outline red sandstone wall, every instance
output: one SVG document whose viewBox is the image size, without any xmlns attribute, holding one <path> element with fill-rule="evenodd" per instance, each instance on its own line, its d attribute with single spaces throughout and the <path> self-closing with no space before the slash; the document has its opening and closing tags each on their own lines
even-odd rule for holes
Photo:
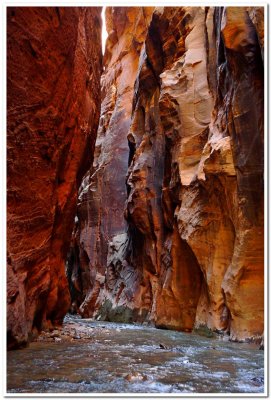
<svg viewBox="0 0 271 400">
<path fill-rule="evenodd" d="M 77 190 L 82 178 L 92 159 L 100 110 L 101 36 L 101 8 L 59 7 L 8 7 L 7 16 L 7 158 L 8 178 L 7 189 L 7 248 L 8 252 L 7 313 L 8 345 L 12 347 L 21 345 L 27 341 L 31 332 L 59 323 L 69 308 L 70 298 L 64 270 L 64 263 L 73 225 L 77 198 Z"/>
<path fill-rule="evenodd" d="M 133 105 L 131 122 L 120 114 L 106 123 L 101 118 L 99 139 L 96 145 L 97 161 L 93 164 L 92 175 L 82 188 L 79 204 L 78 221 L 75 241 L 80 254 L 82 248 L 87 250 L 87 258 L 77 260 L 74 279 L 83 271 L 83 277 L 79 311 L 84 315 L 93 315 L 103 319 L 127 321 L 149 321 L 160 327 L 188 330 L 205 328 L 230 335 L 231 340 L 256 340 L 263 332 L 263 89 L 264 82 L 263 73 L 263 9 L 256 7 L 157 7 L 146 22 L 147 28 L 145 42 L 141 47 L 136 75 L 131 65 L 122 62 L 127 50 L 119 57 L 120 45 L 139 34 L 134 25 L 125 24 L 131 12 L 124 8 L 115 9 L 110 21 L 111 37 L 107 44 L 107 60 L 114 60 L 114 72 L 120 70 L 126 80 L 131 70 L 135 79 L 133 100 L 122 92 L 124 79 L 114 80 L 114 93 L 107 89 L 104 110 L 114 110 L 125 98 L 125 110 Z M 127 184 L 127 199 L 124 214 L 128 226 L 122 218 L 123 202 L 115 203 L 118 193 Z M 130 154 L 126 178 L 116 166 L 129 149 Z M 104 82 L 113 82 L 111 68 L 104 72 Z M 92 215 L 93 203 L 100 212 Z M 129 142 L 125 145 L 123 125 Z M 112 44 L 112 38 L 117 38 L 116 44 Z M 98 217 L 101 223 L 92 222 Z M 114 143 L 112 155 L 110 143 Z M 101 181 L 97 187 L 97 175 Z"/>
</svg>

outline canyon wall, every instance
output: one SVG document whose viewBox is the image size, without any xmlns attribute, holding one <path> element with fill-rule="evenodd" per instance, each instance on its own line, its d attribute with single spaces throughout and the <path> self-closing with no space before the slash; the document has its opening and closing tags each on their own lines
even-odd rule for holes
<svg viewBox="0 0 271 400">
<path fill-rule="evenodd" d="M 109 34 L 105 59 L 106 68 L 103 74 L 103 103 L 94 163 L 84 180 L 80 190 L 77 218 L 67 269 L 73 300 L 73 309 L 86 316 L 109 320 L 150 322 L 159 327 L 190 331 L 194 329 L 229 334 L 231 340 L 258 340 L 263 332 L 263 291 L 264 276 L 263 245 L 264 207 L 263 182 L 264 96 L 263 49 L 264 44 L 263 9 L 259 7 L 160 7 L 151 9 L 113 7 L 107 10 L 107 27 Z"/>
<path fill-rule="evenodd" d="M 8 7 L 7 12 L 7 170 L 7 244 L 8 259 L 7 278 L 7 320 L 8 348 L 17 347 L 26 343 L 37 330 L 48 328 L 61 322 L 70 305 L 70 298 L 64 266 L 64 262 L 71 238 L 79 186 L 84 174 L 91 164 L 100 112 L 100 78 L 102 67 L 101 40 L 101 8 L 59 7 Z"/>
<path fill-rule="evenodd" d="M 67 267 L 71 290 L 72 308 L 75 312 L 80 305 L 80 312 L 84 317 L 91 316 L 97 310 L 103 301 L 101 296 L 104 286 L 108 251 L 111 240 L 124 237 L 127 230 L 127 224 L 123 214 L 127 195 L 125 183 L 129 157 L 129 150 L 127 138 L 131 121 L 132 105 L 134 85 L 138 69 L 140 52 L 145 39 L 149 22 L 153 11 L 153 7 L 107 7 L 105 15 L 108 34 L 104 59 L 104 70 L 101 81 L 102 99 L 101 114 L 97 138 L 93 165 L 84 177 L 79 193 L 79 200 L 77 210 L 77 222 L 74 230 L 72 244 Z M 119 286 L 112 280 L 112 297 L 119 290 Z"/>
</svg>

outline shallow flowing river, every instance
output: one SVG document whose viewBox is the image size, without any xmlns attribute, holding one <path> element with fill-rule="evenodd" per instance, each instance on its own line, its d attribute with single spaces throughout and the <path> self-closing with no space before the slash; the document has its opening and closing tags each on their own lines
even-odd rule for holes
<svg viewBox="0 0 271 400">
<path fill-rule="evenodd" d="M 76 319 L 76 323 L 89 329 L 91 338 L 87 341 L 74 340 L 67 343 L 59 342 L 32 342 L 28 348 L 8 352 L 7 369 L 8 393 L 46 393 L 167 393 L 262 393 L 264 389 L 264 352 L 257 349 L 255 345 L 231 343 L 227 341 L 202 337 L 197 335 L 173 331 L 161 330 L 145 326 L 83 320 Z"/>
</svg>

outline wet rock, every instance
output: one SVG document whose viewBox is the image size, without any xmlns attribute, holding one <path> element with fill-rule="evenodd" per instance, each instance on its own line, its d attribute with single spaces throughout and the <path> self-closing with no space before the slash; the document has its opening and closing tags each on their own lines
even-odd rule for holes
<svg viewBox="0 0 271 400">
<path fill-rule="evenodd" d="M 80 319 L 74 320 L 70 318 L 66 318 L 66 322 L 64 322 L 62 327 L 61 327 L 56 331 L 48 332 L 42 331 L 35 341 L 56 342 L 70 342 L 75 340 L 88 341 L 92 338 L 93 329 L 88 326 L 80 323 Z"/>
<path fill-rule="evenodd" d="M 263 337 L 259 347 L 259 350 L 264 350 L 264 337 Z"/>
<path fill-rule="evenodd" d="M 255 385 L 260 386 L 264 384 L 264 378 L 262 377 L 255 377 L 251 379 Z"/>
<path fill-rule="evenodd" d="M 212 338 L 216 337 L 215 331 L 214 333 L 210 328 L 206 327 L 206 325 L 201 325 L 196 328 L 194 328 L 193 332 L 201 336 L 207 337 L 208 338 Z"/>
<path fill-rule="evenodd" d="M 50 333 L 50 337 L 57 338 L 55 337 L 59 337 L 60 333 L 59 331 L 54 331 Z"/>
<path fill-rule="evenodd" d="M 164 344 L 160 343 L 159 346 L 159 348 L 164 349 L 170 349 L 170 347 L 169 347 Z"/>
<path fill-rule="evenodd" d="M 74 339 L 81 339 L 81 336 L 79 335 L 75 335 L 71 337 Z"/>
<path fill-rule="evenodd" d="M 27 342 L 31 329 L 45 329 L 61 322 L 70 305 L 70 298 L 64 265 L 73 227 L 78 187 L 83 176 L 92 161 L 93 149 L 98 124 L 100 103 L 101 43 L 101 7 L 8 7 L 7 12 L 7 184 L 7 234 L 8 268 L 7 315 L 8 347 L 13 348 Z"/>
<path fill-rule="evenodd" d="M 125 376 L 125 379 L 130 382 L 137 381 L 146 381 L 147 379 L 148 378 L 144 375 L 138 372 L 132 372 Z"/>
<path fill-rule="evenodd" d="M 180 347 L 174 347 L 173 350 L 176 351 L 181 354 L 184 354 L 184 349 Z"/>
<path fill-rule="evenodd" d="M 42 382 L 54 382 L 57 380 L 54 378 L 44 378 L 40 379 Z"/>
</svg>

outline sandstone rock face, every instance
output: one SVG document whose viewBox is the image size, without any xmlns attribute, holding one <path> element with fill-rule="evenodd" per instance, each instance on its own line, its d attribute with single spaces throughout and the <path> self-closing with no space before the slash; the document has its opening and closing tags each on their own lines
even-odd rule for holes
<svg viewBox="0 0 271 400">
<path fill-rule="evenodd" d="M 78 222 L 75 228 L 72 247 L 68 263 L 68 274 L 72 288 L 73 309 L 77 309 L 80 304 L 80 313 L 84 316 L 92 316 L 102 300 L 100 296 L 104 286 L 107 258 L 109 243 L 113 238 L 126 232 L 127 224 L 124 218 L 124 211 L 126 199 L 126 188 L 125 181 L 128 167 L 129 149 L 127 141 L 127 136 L 131 122 L 133 91 L 138 68 L 140 52 L 146 36 L 148 23 L 153 11 L 152 7 L 107 7 L 106 12 L 106 24 L 108 35 L 104 60 L 104 72 L 102 76 L 102 106 L 93 166 L 85 176 L 80 189 L 77 213 L 78 217 Z"/>
<path fill-rule="evenodd" d="M 109 320 L 153 322 L 156 326 L 183 330 L 204 329 L 230 334 L 231 340 L 257 340 L 263 330 L 263 134 L 264 130 L 263 107 L 264 94 L 263 57 L 263 10 L 258 7 L 156 7 L 147 17 L 143 35 L 141 25 L 122 21 L 131 21 L 129 9 L 111 9 L 108 13 L 109 39 L 107 44 L 106 63 L 114 67 L 114 81 L 112 68 L 105 69 L 103 80 L 105 91 L 94 165 L 84 181 L 79 199 L 78 220 L 74 236 L 72 255 L 68 263 L 76 301 L 81 314 Z M 128 38 L 136 43 L 141 42 L 136 51 L 140 53 L 134 63 L 122 61 L 130 56 L 119 48 Z M 125 196 L 125 183 L 128 190 L 123 220 L 122 214 Z M 127 89 L 125 80 L 131 74 L 132 78 Z M 113 25 L 120 15 L 122 19 L 116 25 L 118 29 Z M 124 167 L 128 159 L 127 175 Z"/>
<path fill-rule="evenodd" d="M 77 198 L 77 190 L 82 178 L 90 163 L 93 154 L 100 109 L 101 39 L 101 8 L 59 7 L 9 7 L 7 13 L 7 136 L 8 185 L 7 242 L 8 257 L 7 284 L 7 313 L 8 347 L 15 347 L 26 343 L 32 331 L 42 329 L 61 322 L 69 307 L 70 299 L 64 268 L 64 262 L 69 245 L 74 222 Z"/>
</svg>

